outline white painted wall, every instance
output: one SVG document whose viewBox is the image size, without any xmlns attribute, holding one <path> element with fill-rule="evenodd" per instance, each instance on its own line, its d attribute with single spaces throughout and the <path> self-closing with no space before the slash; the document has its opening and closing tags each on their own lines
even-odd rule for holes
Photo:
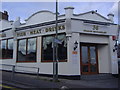
<svg viewBox="0 0 120 90">
<path fill-rule="evenodd" d="M 98 33 L 90 32 L 86 32 L 83 30 L 96 31 L 94 30 L 93 29 L 93 25 L 94 25 L 96 24 L 92 24 L 88 23 L 90 24 L 83 23 L 83 21 L 77 20 L 73 20 L 71 21 L 72 25 L 71 23 L 72 31 L 73 32 L 75 32 L 89 34 L 102 35 L 117 35 L 117 30 L 118 26 L 116 25 L 111 25 L 107 26 L 103 25 L 98 25 L 98 30 L 97 31 L 107 32 L 105 33 Z"/>
<path fill-rule="evenodd" d="M 0 20 L 0 31 L 5 29 L 13 27 L 12 26 L 13 22 L 12 22 L 5 20 Z"/>
<path fill-rule="evenodd" d="M 111 63 L 109 52 L 108 54 L 109 50 L 108 44 L 101 44 L 103 45 L 98 45 L 98 63 L 99 73 L 111 73 L 111 66 L 110 61 Z"/>
<path fill-rule="evenodd" d="M 49 11 L 40 11 L 36 13 L 29 17 L 26 21 L 26 25 L 31 25 L 40 23 L 47 22 L 55 20 L 55 14 Z"/>
<path fill-rule="evenodd" d="M 114 53 L 113 51 L 115 43 L 116 42 L 112 40 L 112 36 L 109 36 L 109 47 L 110 57 L 111 63 L 110 61 L 111 65 L 111 73 L 114 74 L 118 74 L 118 62 L 117 53 L 117 49 Z"/>
<path fill-rule="evenodd" d="M 106 36 L 98 35 L 100 36 L 96 35 L 84 34 L 81 34 L 80 37 L 80 41 L 86 43 L 93 43 L 104 44 L 108 44 L 108 37 Z"/>
<path fill-rule="evenodd" d="M 73 18 L 77 18 L 87 20 L 97 21 L 108 22 L 112 22 L 108 20 L 107 20 L 95 13 L 94 14 L 90 13 L 88 13 L 81 15 L 81 14 L 77 16 L 75 15 L 74 14 Z"/>
</svg>

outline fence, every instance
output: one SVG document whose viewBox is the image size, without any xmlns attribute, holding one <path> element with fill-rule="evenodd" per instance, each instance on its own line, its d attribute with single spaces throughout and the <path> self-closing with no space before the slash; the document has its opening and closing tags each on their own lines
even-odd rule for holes
<svg viewBox="0 0 120 90">
<path fill-rule="evenodd" d="M 40 70 L 38 67 L 34 67 L 22 66 L 14 65 L 0 64 L 2 66 L 2 70 L 7 70 L 12 71 L 12 75 L 11 77 L 12 81 L 15 75 L 13 74 L 18 73 L 20 72 L 21 73 L 32 73 L 37 75 L 38 78 Z M 5 68 L 7 69 L 4 69 Z"/>
</svg>

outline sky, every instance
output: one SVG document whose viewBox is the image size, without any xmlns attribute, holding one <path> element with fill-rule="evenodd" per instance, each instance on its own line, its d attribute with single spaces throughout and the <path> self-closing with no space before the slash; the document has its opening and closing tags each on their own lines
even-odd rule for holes
<svg viewBox="0 0 120 90">
<path fill-rule="evenodd" d="M 0 11 L 4 11 L 4 10 L 8 11 L 9 15 L 9 20 L 13 20 L 13 21 L 18 17 L 22 18 L 21 19 L 21 23 L 22 22 L 24 23 L 25 21 L 24 20 L 26 19 L 34 13 L 42 10 L 47 10 L 51 11 L 55 13 L 55 2 L 4 2 L 0 3 L 1 6 L 2 4 L 2 10 Z M 75 8 L 74 10 L 74 14 L 78 14 L 87 12 L 93 10 L 97 10 L 98 13 L 106 17 L 108 17 L 106 16 L 110 13 L 112 13 L 116 16 L 114 17 L 115 23 L 118 23 L 118 3 L 116 2 L 59 2 L 58 5 L 58 10 L 60 14 L 64 14 L 65 12 L 64 8 L 68 6 L 71 6 Z"/>
</svg>

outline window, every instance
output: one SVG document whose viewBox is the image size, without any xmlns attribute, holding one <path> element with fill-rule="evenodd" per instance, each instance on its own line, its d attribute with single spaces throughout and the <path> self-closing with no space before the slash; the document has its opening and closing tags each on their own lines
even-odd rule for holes
<svg viewBox="0 0 120 90">
<path fill-rule="evenodd" d="M 26 39 L 18 40 L 18 49 L 17 58 L 17 62 L 36 62 L 36 38 L 29 38 L 31 39 Z"/>
<path fill-rule="evenodd" d="M 53 60 L 53 43 L 52 43 L 54 38 L 54 34 L 53 36 L 43 36 L 42 41 L 42 62 L 52 62 Z M 67 44 L 66 35 L 64 34 L 60 34 L 59 33 L 58 38 L 61 42 L 61 44 L 58 44 L 58 59 L 60 62 L 64 61 L 62 62 L 66 61 L 67 57 Z"/>
<path fill-rule="evenodd" d="M 13 39 L 7 39 L 5 40 L 1 40 L 1 44 L 2 56 L 1 58 L 4 59 L 12 59 L 13 57 Z"/>
</svg>

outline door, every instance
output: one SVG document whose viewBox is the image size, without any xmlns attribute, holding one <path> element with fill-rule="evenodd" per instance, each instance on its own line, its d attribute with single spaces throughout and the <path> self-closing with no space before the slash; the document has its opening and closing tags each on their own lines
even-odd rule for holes
<svg viewBox="0 0 120 90">
<path fill-rule="evenodd" d="M 98 59 L 97 50 L 97 46 L 92 44 L 81 44 L 81 56 L 80 54 L 81 58 L 81 73 L 84 74 L 97 74 L 98 72 Z"/>
</svg>

